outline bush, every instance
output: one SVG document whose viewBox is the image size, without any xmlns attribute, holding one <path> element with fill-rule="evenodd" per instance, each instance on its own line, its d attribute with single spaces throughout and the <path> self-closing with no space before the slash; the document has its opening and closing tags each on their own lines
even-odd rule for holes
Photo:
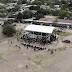
<svg viewBox="0 0 72 72">
<path fill-rule="evenodd" d="M 32 6 L 28 9 L 33 10 L 39 10 L 40 9 L 40 5 L 36 5 L 38 6 Z"/>
<path fill-rule="evenodd" d="M 4 13 L 0 13 L 0 17 L 3 18 L 6 16 Z"/>
<path fill-rule="evenodd" d="M 7 37 L 13 36 L 14 33 L 16 33 L 16 30 L 14 26 L 10 24 L 3 26 L 3 29 L 2 33 L 7 36 L 9 36 Z"/>
<path fill-rule="evenodd" d="M 54 9 L 56 10 L 51 10 L 51 14 L 55 16 L 58 16 L 60 12 L 60 10 Z"/>
<path fill-rule="evenodd" d="M 48 9 L 39 9 L 37 12 L 37 13 L 46 15 L 49 14 L 50 14 L 50 10 Z"/>
<path fill-rule="evenodd" d="M 12 19 L 8 19 L 10 20 L 5 21 L 4 24 L 5 25 L 11 24 L 15 21 Z"/>
<path fill-rule="evenodd" d="M 16 17 L 17 20 L 21 20 L 23 18 L 23 14 L 22 13 L 18 13 Z"/>
<path fill-rule="evenodd" d="M 3 9 L 4 7 L 0 5 L 0 9 Z"/>
<path fill-rule="evenodd" d="M 26 0 L 22 0 L 22 4 L 26 4 Z"/>
<path fill-rule="evenodd" d="M 30 11 L 25 11 L 23 14 L 23 19 L 33 18 L 31 17 L 33 17 L 33 13 Z"/>
<path fill-rule="evenodd" d="M 59 13 L 59 18 L 65 19 L 63 18 L 65 17 L 69 18 L 70 14 L 68 11 L 64 10 Z"/>
<path fill-rule="evenodd" d="M 21 8 L 18 6 L 15 7 L 9 10 L 9 11 L 13 10 L 11 11 L 15 12 Z"/>
<path fill-rule="evenodd" d="M 42 14 L 38 14 L 36 17 L 36 19 L 44 18 L 44 15 Z"/>
</svg>

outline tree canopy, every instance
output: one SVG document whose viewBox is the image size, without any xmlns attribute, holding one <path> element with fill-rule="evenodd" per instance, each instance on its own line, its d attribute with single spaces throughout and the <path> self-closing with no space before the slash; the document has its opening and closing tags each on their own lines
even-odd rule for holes
<svg viewBox="0 0 72 72">
<path fill-rule="evenodd" d="M 14 26 L 10 24 L 3 26 L 3 29 L 2 33 L 7 36 L 9 36 L 7 37 L 13 36 L 14 33 L 16 33 L 16 30 Z"/>
<path fill-rule="evenodd" d="M 70 13 L 68 11 L 64 10 L 59 13 L 60 18 L 64 19 L 64 17 L 69 17 L 70 15 Z"/>
<path fill-rule="evenodd" d="M 15 0 L 0 0 L 1 3 L 8 3 L 15 2 Z"/>
<path fill-rule="evenodd" d="M 41 19 L 39 18 L 44 18 L 44 15 L 42 14 L 38 14 L 36 17 L 37 20 Z"/>
<path fill-rule="evenodd" d="M 23 14 L 22 13 L 18 13 L 16 17 L 17 20 L 21 20 L 23 18 Z"/>
<path fill-rule="evenodd" d="M 37 12 L 37 13 L 46 15 L 49 14 L 50 14 L 50 10 L 48 9 L 39 9 Z"/>
<path fill-rule="evenodd" d="M 28 9 L 33 10 L 39 10 L 40 9 L 40 5 L 36 5 L 38 6 L 32 6 Z"/>
<path fill-rule="evenodd" d="M 23 13 L 23 19 L 33 18 L 31 17 L 33 17 L 33 13 L 29 10 L 24 12 Z"/>
</svg>

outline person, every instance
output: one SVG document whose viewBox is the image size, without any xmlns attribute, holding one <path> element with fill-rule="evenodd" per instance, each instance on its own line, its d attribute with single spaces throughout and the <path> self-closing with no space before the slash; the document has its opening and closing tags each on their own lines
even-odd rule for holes
<svg viewBox="0 0 72 72">
<path fill-rule="evenodd" d="M 51 51 L 49 48 L 48 51 Z"/>
<path fill-rule="evenodd" d="M 19 49 L 21 49 L 20 45 L 19 47 L 18 45 Z"/>
<path fill-rule="evenodd" d="M 28 65 L 26 65 L 26 69 L 28 69 Z"/>
<path fill-rule="evenodd" d="M 55 50 L 56 52 L 56 49 Z"/>
<path fill-rule="evenodd" d="M 18 37 L 17 40 L 19 41 Z"/>
<path fill-rule="evenodd" d="M 28 50 L 28 45 L 27 48 Z"/>
<path fill-rule="evenodd" d="M 53 54 L 53 50 L 51 50 L 51 54 Z"/>
<path fill-rule="evenodd" d="M 11 43 L 12 45 L 12 40 Z"/>
<path fill-rule="evenodd" d="M 34 47 L 34 52 L 36 50 Z"/>
</svg>

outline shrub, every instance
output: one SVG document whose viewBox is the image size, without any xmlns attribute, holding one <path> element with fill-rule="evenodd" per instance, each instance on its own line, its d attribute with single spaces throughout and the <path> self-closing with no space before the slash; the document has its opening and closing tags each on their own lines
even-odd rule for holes
<svg viewBox="0 0 72 72">
<path fill-rule="evenodd" d="M 9 36 L 7 37 L 13 36 L 14 33 L 16 33 L 16 30 L 14 26 L 10 24 L 3 26 L 3 29 L 2 33 L 7 36 Z"/>
</svg>

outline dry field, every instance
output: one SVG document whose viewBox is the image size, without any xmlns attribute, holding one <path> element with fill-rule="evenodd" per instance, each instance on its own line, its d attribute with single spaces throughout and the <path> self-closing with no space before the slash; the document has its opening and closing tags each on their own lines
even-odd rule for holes
<svg viewBox="0 0 72 72">
<path fill-rule="evenodd" d="M 1 32 L 2 31 L 2 27 L 0 25 L 0 72 L 72 72 L 72 67 L 71 69 L 72 65 L 72 41 L 71 42 L 70 44 L 60 42 L 64 39 L 68 39 L 72 40 L 72 35 L 72 29 L 71 31 L 70 29 L 71 33 L 68 35 L 64 36 L 60 36 L 58 41 L 57 42 L 53 42 L 53 43 L 49 45 L 45 45 L 45 46 L 48 50 L 48 48 L 54 49 L 57 49 L 56 53 L 55 50 L 53 55 L 51 55 L 51 53 L 46 50 L 40 51 L 33 52 L 35 51 L 31 48 L 28 48 L 28 49 L 22 45 L 21 44 L 21 43 L 17 41 L 17 36 L 12 37 L 8 37 L 4 36 Z M 29 25 L 27 24 L 21 24 L 15 23 L 17 24 L 16 29 L 24 29 L 26 25 Z M 21 49 L 20 49 L 17 47 L 15 46 L 17 45 L 21 47 Z M 26 69 L 26 65 L 28 65 L 28 69 Z M 65 30 L 68 32 L 69 30 Z M 11 43 L 12 40 L 12 45 Z"/>
</svg>

